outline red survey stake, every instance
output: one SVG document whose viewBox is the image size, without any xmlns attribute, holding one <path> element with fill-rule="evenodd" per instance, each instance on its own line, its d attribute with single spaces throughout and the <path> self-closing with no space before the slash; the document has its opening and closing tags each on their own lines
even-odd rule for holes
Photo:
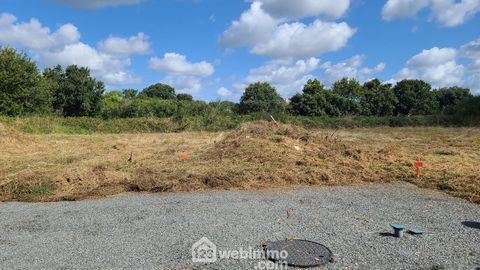
<svg viewBox="0 0 480 270">
<path fill-rule="evenodd" d="M 424 167 L 424 163 L 422 162 L 414 162 L 413 164 L 416 169 L 416 177 L 419 178 L 420 176 L 420 168 L 423 168 Z"/>
</svg>

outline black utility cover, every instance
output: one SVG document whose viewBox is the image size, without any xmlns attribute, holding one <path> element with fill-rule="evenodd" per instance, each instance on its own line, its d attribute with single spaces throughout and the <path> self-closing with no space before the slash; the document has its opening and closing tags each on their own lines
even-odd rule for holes
<svg viewBox="0 0 480 270">
<path fill-rule="evenodd" d="M 285 263 L 289 266 L 296 267 L 316 267 L 324 265 L 333 261 L 333 253 L 325 246 L 315 242 L 304 240 L 285 240 L 287 241 L 269 242 L 265 245 L 265 249 L 268 259 L 280 263 Z M 286 259 L 280 258 L 279 254 L 281 251 L 285 251 L 289 253 Z"/>
</svg>

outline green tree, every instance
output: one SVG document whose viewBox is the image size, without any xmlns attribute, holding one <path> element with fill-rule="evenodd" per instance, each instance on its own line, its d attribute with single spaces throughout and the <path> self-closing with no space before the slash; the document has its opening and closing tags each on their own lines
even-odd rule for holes
<svg viewBox="0 0 480 270">
<path fill-rule="evenodd" d="M 398 82 L 393 89 L 393 91 L 398 100 L 398 103 L 395 111 L 397 114 L 406 115 L 417 115 L 432 114 L 438 110 L 438 104 L 436 98 L 434 94 L 431 90 L 431 85 L 421 80 L 403 80 Z"/>
<path fill-rule="evenodd" d="M 60 113 L 65 116 L 95 116 L 99 114 L 101 110 L 103 94 L 105 90 L 104 84 L 91 77 L 89 68 L 79 67 L 75 65 L 70 65 L 64 70 L 59 66 L 53 68 L 49 68 L 44 71 L 44 76 L 49 82 L 53 84 L 55 89 L 54 94 L 54 108 Z"/>
<path fill-rule="evenodd" d="M 326 99 L 325 110 L 328 115 L 333 116 L 351 115 L 357 113 L 357 108 L 355 107 L 355 103 L 352 102 L 346 98 L 337 94 L 330 90 L 326 90 L 324 94 Z"/>
<path fill-rule="evenodd" d="M 121 110 L 122 110 L 123 98 L 123 92 L 119 91 L 111 91 L 109 92 L 104 94 L 104 96 L 102 100 L 102 115 L 104 118 L 115 117 L 120 117 L 122 113 Z"/>
<path fill-rule="evenodd" d="M 470 92 L 470 89 L 466 88 L 463 88 L 455 86 L 456 87 L 442 88 L 434 91 L 434 95 L 435 95 L 439 105 L 439 109 L 443 111 L 443 110 L 447 108 L 451 108 L 455 106 L 465 99 L 471 98 L 472 96 Z"/>
<path fill-rule="evenodd" d="M 310 95 L 312 94 L 301 94 L 297 93 L 290 100 L 289 110 L 293 115 L 310 116 L 322 116 L 326 115 L 325 108 L 320 104 L 325 104 L 327 103 L 324 95 L 322 94 Z"/>
<path fill-rule="evenodd" d="M 179 93 L 178 95 L 177 93 L 177 98 L 178 100 L 187 101 L 193 101 L 193 99 L 192 95 L 184 93 Z"/>
<path fill-rule="evenodd" d="M 305 85 L 304 86 L 303 90 L 303 94 L 308 95 L 312 95 L 323 94 L 326 89 L 325 87 L 319 80 L 315 79 L 309 79 Z"/>
<path fill-rule="evenodd" d="M 136 97 L 137 97 L 138 91 L 134 89 L 124 89 L 122 92 L 122 97 L 126 99 L 132 99 Z"/>
<path fill-rule="evenodd" d="M 347 100 L 338 100 L 342 103 L 338 105 L 340 110 L 343 114 L 352 115 L 360 114 L 362 110 L 360 102 L 363 94 L 363 89 L 359 82 L 355 79 L 342 78 L 341 80 L 335 82 L 332 87 L 332 91 L 333 93 L 342 97 Z"/>
<path fill-rule="evenodd" d="M 41 113 L 47 113 L 51 111 L 52 91 L 51 85 L 43 79 L 36 65 L 24 54 L 18 53 L 15 49 L 9 48 L 0 48 L 0 114 L 11 115 L 11 116 Z"/>
<path fill-rule="evenodd" d="M 311 116 L 321 116 L 326 115 L 335 116 L 339 116 L 345 113 L 348 109 L 348 100 L 345 98 L 325 88 L 325 87 L 317 78 L 308 80 L 303 89 L 303 93 L 294 95 L 290 101 L 289 111 L 294 115 Z"/>
<path fill-rule="evenodd" d="M 157 83 L 146 88 L 140 93 L 140 97 L 154 98 L 161 99 L 165 100 L 174 99 L 176 98 L 175 93 L 175 89 L 172 87 L 168 85 L 160 83 Z"/>
<path fill-rule="evenodd" d="M 358 101 L 360 100 L 362 95 L 363 89 L 360 83 L 355 79 L 350 79 L 345 77 L 333 83 L 332 90 L 333 92 L 352 101 Z"/>
<path fill-rule="evenodd" d="M 241 113 L 263 112 L 278 112 L 283 110 L 285 103 L 285 101 L 280 97 L 276 91 L 276 89 L 266 82 L 262 83 L 258 82 L 257 83 L 251 84 L 247 87 L 242 97 L 239 105 L 239 109 Z"/>
<path fill-rule="evenodd" d="M 464 99 L 458 103 L 453 111 L 454 114 L 458 117 L 459 117 L 459 122 L 470 122 L 470 124 L 476 124 L 480 123 L 480 96 L 472 96 L 472 97 Z"/>
<path fill-rule="evenodd" d="M 370 81 L 365 83 L 363 87 L 360 103 L 361 105 L 363 115 L 376 116 L 386 116 L 393 115 L 396 105 L 398 101 L 395 95 L 391 89 L 391 84 L 384 84 L 378 79 L 374 79 Z"/>
</svg>

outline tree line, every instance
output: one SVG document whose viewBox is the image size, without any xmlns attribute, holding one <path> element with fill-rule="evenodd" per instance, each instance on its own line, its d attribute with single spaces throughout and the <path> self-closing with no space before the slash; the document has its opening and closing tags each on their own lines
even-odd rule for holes
<svg viewBox="0 0 480 270">
<path fill-rule="evenodd" d="M 177 117 L 203 115 L 213 110 L 219 113 L 232 114 L 279 113 L 302 116 L 396 116 L 446 114 L 458 114 L 464 116 L 480 116 L 480 97 L 472 95 L 467 88 L 453 87 L 434 89 L 427 83 L 421 80 L 403 80 L 394 85 L 374 79 L 363 84 L 354 79 L 344 78 L 334 83 L 330 90 L 317 79 L 309 80 L 305 85 L 302 92 L 295 95 L 288 100 L 284 100 L 270 84 L 263 82 L 254 83 L 247 87 L 239 103 L 227 102 L 212 102 L 196 101 L 190 94 L 176 93 L 173 87 L 160 83 L 149 86 L 140 92 L 134 89 L 106 92 L 104 83 L 92 77 L 88 68 L 71 65 L 65 68 L 57 66 L 40 71 L 34 62 L 29 59 L 27 55 L 10 48 L 0 48 L 0 114 L 11 116 L 40 115 L 56 115 L 68 117 L 77 117 L 82 116 L 112 118 L 153 117 Z"/>
</svg>

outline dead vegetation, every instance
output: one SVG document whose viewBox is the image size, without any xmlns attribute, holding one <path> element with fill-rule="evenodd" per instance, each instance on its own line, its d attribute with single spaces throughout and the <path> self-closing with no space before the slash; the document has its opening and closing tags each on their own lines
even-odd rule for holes
<svg viewBox="0 0 480 270">
<path fill-rule="evenodd" d="M 0 200 L 50 201 L 95 198 L 127 192 L 186 192 L 219 189 L 257 189 L 302 186 L 345 185 L 402 180 L 413 182 L 420 186 L 438 189 L 480 204 L 480 133 L 478 129 L 418 128 L 385 128 L 342 130 L 306 130 L 300 127 L 269 122 L 251 122 L 230 133 L 193 133 L 189 132 L 173 134 L 69 135 L 25 135 L 0 123 L 0 145 L 2 152 L 0 159 Z M 426 165 L 419 180 L 414 177 L 413 161 L 424 161 Z M 189 158 L 181 159 L 179 153 L 189 153 Z"/>
</svg>

